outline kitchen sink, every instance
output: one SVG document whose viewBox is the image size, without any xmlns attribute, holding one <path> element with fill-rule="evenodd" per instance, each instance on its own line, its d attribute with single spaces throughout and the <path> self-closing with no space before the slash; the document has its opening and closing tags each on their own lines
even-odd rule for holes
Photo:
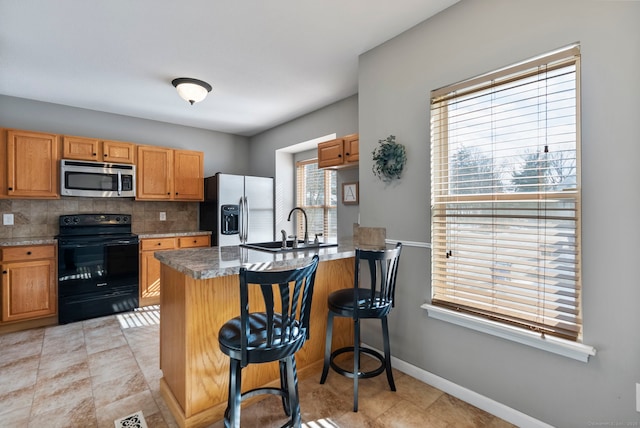
<svg viewBox="0 0 640 428">
<path fill-rule="evenodd" d="M 286 240 L 286 248 L 283 248 L 282 241 L 275 241 L 255 243 L 245 244 L 240 244 L 241 247 L 270 252 L 282 252 L 304 250 L 339 246 L 337 243 L 310 243 L 304 244 L 304 241 L 298 239 L 297 248 L 293 248 L 293 240 Z"/>
</svg>

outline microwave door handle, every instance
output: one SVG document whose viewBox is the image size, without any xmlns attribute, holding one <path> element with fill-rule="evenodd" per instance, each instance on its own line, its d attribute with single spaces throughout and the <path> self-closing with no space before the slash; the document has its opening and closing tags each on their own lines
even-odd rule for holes
<svg viewBox="0 0 640 428">
<path fill-rule="evenodd" d="M 117 194 L 120 196 L 122 193 L 122 174 L 119 170 L 117 173 Z"/>
</svg>

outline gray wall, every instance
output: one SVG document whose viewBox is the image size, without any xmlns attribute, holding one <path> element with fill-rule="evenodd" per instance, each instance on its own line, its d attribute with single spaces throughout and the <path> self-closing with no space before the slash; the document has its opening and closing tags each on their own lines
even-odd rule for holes
<svg viewBox="0 0 640 428">
<path fill-rule="evenodd" d="M 229 134 L 160 122 L 36 101 L 0 95 L 0 126 L 19 129 L 90 137 L 109 140 L 128 141 L 138 144 L 144 144 L 205 152 L 205 177 L 220 172 L 239 174 L 249 174 L 248 153 L 249 145 L 248 138 Z"/>
<path fill-rule="evenodd" d="M 640 143 L 640 82 L 640 2 L 596 1 L 559 1 L 465 0 L 360 57 L 359 70 L 360 190 L 362 224 L 385 224 L 390 238 L 429 242 L 429 204 L 429 91 L 579 41 L 582 49 L 582 157 L 583 211 L 582 234 L 584 343 L 597 347 L 598 354 L 586 364 L 428 318 L 419 304 L 430 300 L 430 251 L 413 247 L 403 250 L 396 307 L 391 315 L 392 351 L 398 358 L 547 423 L 559 427 L 579 427 L 607 423 L 638 423 L 640 415 L 635 409 L 635 383 L 640 381 L 640 323 L 639 250 L 640 234 L 636 215 L 640 209 L 640 194 L 635 187 L 640 181 Z M 403 179 L 387 186 L 372 176 L 370 154 L 377 141 L 393 133 L 408 149 L 408 164 Z M 365 340 L 377 344 L 377 336 L 368 331 Z M 388 207 L 403 207 L 400 214 Z"/>
<path fill-rule="evenodd" d="M 283 149 L 307 141 L 334 133 L 338 137 L 358 132 L 358 96 L 354 95 L 311 113 L 252 137 L 250 141 L 250 167 L 253 175 L 274 176 L 279 182 L 274 154 L 276 150 Z M 345 205 L 341 203 L 341 183 L 358 181 L 358 169 L 338 170 L 338 194 L 339 198 L 337 210 L 338 224 L 338 237 L 351 236 L 353 223 L 358 221 L 359 205 Z M 276 206 L 276 231 L 283 229 L 290 233 L 293 231 L 292 225 L 286 221 L 287 214 L 292 207 L 295 200 L 293 196 L 294 188 L 284 189 L 279 188 L 277 182 L 276 195 L 289 192 L 291 197 L 281 197 L 279 201 L 290 201 L 287 206 Z M 289 156 L 288 153 L 279 152 L 278 157 Z"/>
</svg>

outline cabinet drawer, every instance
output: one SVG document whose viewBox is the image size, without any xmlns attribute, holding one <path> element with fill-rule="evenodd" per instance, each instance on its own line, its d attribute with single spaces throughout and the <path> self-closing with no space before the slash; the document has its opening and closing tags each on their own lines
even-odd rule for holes
<svg viewBox="0 0 640 428">
<path fill-rule="evenodd" d="M 179 241 L 178 248 L 202 247 L 206 247 L 210 245 L 209 236 L 205 235 L 200 235 L 196 236 L 181 237 L 177 240 Z"/>
<path fill-rule="evenodd" d="M 175 238 L 159 238 L 157 239 L 151 238 L 147 239 L 141 239 L 141 250 L 143 251 L 152 250 L 156 250 L 175 249 L 176 245 Z"/>
<path fill-rule="evenodd" d="M 0 260 L 3 261 L 33 260 L 38 259 L 55 258 L 55 247 L 52 245 L 43 245 L 41 246 L 27 246 L 7 247 L 0 249 Z"/>
</svg>

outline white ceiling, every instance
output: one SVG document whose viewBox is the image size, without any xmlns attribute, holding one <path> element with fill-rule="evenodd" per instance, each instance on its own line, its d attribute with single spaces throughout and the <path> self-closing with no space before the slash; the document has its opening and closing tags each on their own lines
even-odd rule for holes
<svg viewBox="0 0 640 428">
<path fill-rule="evenodd" d="M 173 123 L 241 135 L 250 136 L 357 93 L 358 55 L 390 39 L 459 0 L 184 0 L 0 0 L 0 94 Z M 203 80 L 213 85 L 213 90 L 205 100 L 192 106 L 178 96 L 170 82 L 176 77 L 190 77 Z"/>
</svg>

